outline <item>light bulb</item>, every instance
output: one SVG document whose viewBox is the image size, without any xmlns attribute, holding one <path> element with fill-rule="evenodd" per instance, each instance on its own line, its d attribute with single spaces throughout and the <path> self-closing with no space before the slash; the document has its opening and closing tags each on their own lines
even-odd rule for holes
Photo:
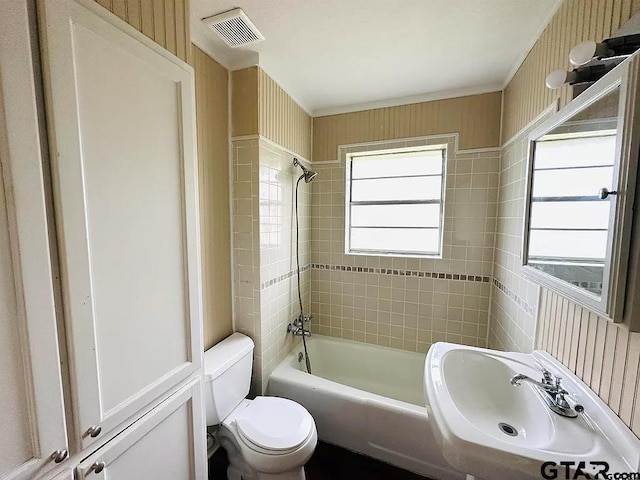
<svg viewBox="0 0 640 480">
<path fill-rule="evenodd" d="M 609 49 L 609 45 L 606 43 L 600 43 L 590 40 L 581 43 L 577 45 L 570 51 L 569 58 L 570 62 L 575 66 L 580 66 L 585 64 L 592 60 L 595 57 L 602 57 L 609 56 L 613 54 Z"/>
<path fill-rule="evenodd" d="M 569 56 L 569 62 L 575 66 L 579 66 L 589 62 L 596 54 L 598 44 L 594 41 L 591 40 L 580 43 L 571 49 Z"/>
<path fill-rule="evenodd" d="M 557 89 L 563 86 L 568 80 L 568 72 L 564 70 L 555 70 L 549 74 L 546 78 L 546 86 L 550 89 Z"/>
</svg>

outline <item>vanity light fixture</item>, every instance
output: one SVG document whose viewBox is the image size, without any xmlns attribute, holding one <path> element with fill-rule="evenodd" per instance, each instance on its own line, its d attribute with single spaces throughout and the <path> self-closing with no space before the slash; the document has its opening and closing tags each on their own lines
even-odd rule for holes
<svg viewBox="0 0 640 480">
<path fill-rule="evenodd" d="M 610 59 L 584 66 L 579 67 L 571 71 L 560 70 L 556 70 L 550 73 L 546 78 L 546 86 L 550 89 L 557 89 L 561 87 L 566 83 L 573 84 L 590 82 L 594 82 L 601 78 L 607 73 L 624 60 L 624 57 L 614 59 Z"/>
<path fill-rule="evenodd" d="M 592 40 L 586 41 L 578 44 L 570 51 L 569 58 L 571 64 L 577 67 L 586 64 L 595 58 L 599 59 L 617 56 L 628 56 L 635 52 L 640 46 L 640 32 L 633 34 L 621 36 L 606 39 L 599 43 Z"/>
</svg>

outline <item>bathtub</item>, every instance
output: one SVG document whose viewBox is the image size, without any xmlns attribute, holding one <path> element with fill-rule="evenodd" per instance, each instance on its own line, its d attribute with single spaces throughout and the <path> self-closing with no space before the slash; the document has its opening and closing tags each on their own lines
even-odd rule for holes
<svg viewBox="0 0 640 480">
<path fill-rule="evenodd" d="M 410 471 L 439 480 L 463 480 L 465 475 L 453 469 L 442 457 L 429 423 L 433 421 L 425 402 L 423 390 L 425 354 L 421 354 L 318 335 L 314 335 L 307 342 L 313 376 L 306 373 L 304 363 L 298 361 L 299 352 L 303 352 L 302 343 L 276 367 L 269 380 L 269 394 L 294 400 L 305 406 L 314 417 L 320 439 L 330 443 L 380 460 Z"/>
</svg>

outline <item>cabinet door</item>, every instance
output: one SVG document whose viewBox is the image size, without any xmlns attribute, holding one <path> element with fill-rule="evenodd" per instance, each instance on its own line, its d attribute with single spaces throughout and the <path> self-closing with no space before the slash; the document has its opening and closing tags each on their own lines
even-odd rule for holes
<svg viewBox="0 0 640 480">
<path fill-rule="evenodd" d="M 43 63 L 56 214 L 75 414 L 76 434 L 84 447 L 107 436 L 109 432 L 201 367 L 202 350 L 196 161 L 194 123 L 193 69 L 90 0 L 44 0 L 38 4 L 44 56 Z"/>
<path fill-rule="evenodd" d="M 59 473 L 54 477 L 50 480 L 74 480 L 73 474 L 73 470 L 66 470 L 64 471 Z"/>
<path fill-rule="evenodd" d="M 38 53 L 32 51 L 32 34 L 35 30 L 35 12 L 30 9 L 31 2 L 1 1 L 0 6 L 0 66 L 0 186 L 0 476 L 3 480 L 30 479 L 56 466 L 50 455 L 57 450 L 64 451 L 67 446 L 51 261 L 47 220 L 40 129 L 43 120 L 38 117 L 37 85 L 33 70 L 34 57 Z"/>
<path fill-rule="evenodd" d="M 204 421 L 201 386 L 200 380 L 196 379 L 189 383 L 102 447 L 80 464 L 77 469 L 77 480 L 138 480 L 142 479 L 165 480 L 204 480 L 207 476 L 207 467 L 205 441 L 206 429 Z"/>
</svg>

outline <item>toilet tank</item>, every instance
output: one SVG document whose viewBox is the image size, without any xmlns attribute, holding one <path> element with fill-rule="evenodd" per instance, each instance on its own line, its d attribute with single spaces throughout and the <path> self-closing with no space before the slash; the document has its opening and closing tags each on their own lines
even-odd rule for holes
<svg viewBox="0 0 640 480">
<path fill-rule="evenodd" d="M 239 333 L 234 333 L 205 352 L 204 357 L 204 388 L 207 422 L 208 426 L 220 424 L 231 412 L 248 394 L 250 386 L 252 367 L 252 356 L 254 344 L 251 338 Z"/>
</svg>

